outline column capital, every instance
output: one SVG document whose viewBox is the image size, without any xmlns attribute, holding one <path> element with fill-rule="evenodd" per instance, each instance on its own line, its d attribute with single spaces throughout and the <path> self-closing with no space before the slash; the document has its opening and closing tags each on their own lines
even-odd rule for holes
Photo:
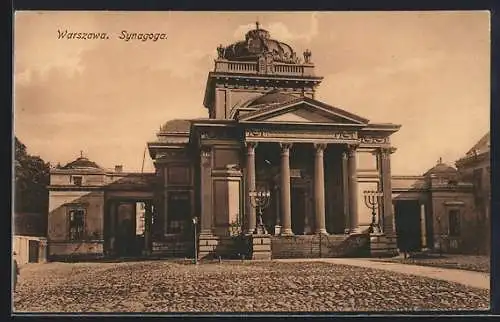
<svg viewBox="0 0 500 322">
<path fill-rule="evenodd" d="M 247 149 L 248 152 L 251 149 L 255 149 L 257 147 L 258 143 L 258 142 L 245 141 L 244 144 Z"/>
<path fill-rule="evenodd" d="M 284 154 L 288 154 L 290 149 L 292 148 L 293 144 L 291 143 L 286 143 L 280 142 L 279 144 L 281 149 L 281 153 Z"/>
<path fill-rule="evenodd" d="M 392 146 L 388 147 L 382 147 L 378 150 L 380 150 L 380 153 L 385 154 L 393 154 L 398 149 Z"/>
<path fill-rule="evenodd" d="M 323 143 L 313 143 L 313 145 L 317 153 L 321 151 L 322 152 L 327 148 L 327 144 Z"/>
<path fill-rule="evenodd" d="M 200 156 L 202 165 L 209 165 L 211 160 L 212 148 L 211 146 L 201 146 L 200 151 Z"/>
<path fill-rule="evenodd" d="M 391 153 L 392 154 L 396 152 L 397 148 L 393 147 L 382 147 L 379 149 L 382 156 L 383 157 L 389 157 Z"/>
<path fill-rule="evenodd" d="M 212 151 L 212 147 L 211 146 L 203 145 L 200 148 L 200 156 L 203 157 L 210 157 Z"/>
<path fill-rule="evenodd" d="M 359 144 L 357 143 L 349 143 L 347 144 L 346 145 L 346 151 L 348 156 L 351 157 L 354 155 L 359 146 Z"/>
</svg>

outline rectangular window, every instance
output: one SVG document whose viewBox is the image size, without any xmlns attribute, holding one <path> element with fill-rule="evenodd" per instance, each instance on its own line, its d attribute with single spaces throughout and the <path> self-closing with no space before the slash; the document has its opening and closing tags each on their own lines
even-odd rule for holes
<svg viewBox="0 0 500 322">
<path fill-rule="evenodd" d="M 455 209 L 453 210 L 449 210 L 448 217 L 449 215 L 449 235 L 454 237 L 459 236 L 460 236 L 460 211 Z"/>
<path fill-rule="evenodd" d="M 81 186 L 82 184 L 82 176 L 72 176 L 72 180 L 74 185 Z"/>
<path fill-rule="evenodd" d="M 84 238 L 85 228 L 84 218 L 85 216 L 85 210 L 81 208 L 75 208 L 69 210 L 69 236 L 70 240 L 81 240 Z"/>
</svg>

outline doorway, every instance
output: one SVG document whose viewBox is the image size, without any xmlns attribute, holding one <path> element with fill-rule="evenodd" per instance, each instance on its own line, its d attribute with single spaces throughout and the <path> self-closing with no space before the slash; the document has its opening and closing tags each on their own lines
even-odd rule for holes
<svg viewBox="0 0 500 322">
<path fill-rule="evenodd" d="M 137 251 L 136 226 L 136 204 L 132 202 L 122 202 L 117 205 L 116 222 L 116 241 L 115 248 L 117 256 L 127 256 L 136 255 Z"/>
<path fill-rule="evenodd" d="M 29 244 L 28 248 L 29 248 L 28 262 L 31 263 L 37 263 L 39 260 L 39 241 L 35 240 L 29 240 Z"/>
<path fill-rule="evenodd" d="M 306 203 L 306 191 L 304 187 L 293 187 L 292 185 L 291 192 L 291 210 L 292 230 L 294 234 L 299 235 L 303 235 L 305 228 Z"/>
<path fill-rule="evenodd" d="M 398 200 L 394 201 L 395 219 L 397 238 L 397 246 L 402 251 L 421 251 L 421 234 L 420 211 L 420 204 L 418 200 Z"/>
</svg>

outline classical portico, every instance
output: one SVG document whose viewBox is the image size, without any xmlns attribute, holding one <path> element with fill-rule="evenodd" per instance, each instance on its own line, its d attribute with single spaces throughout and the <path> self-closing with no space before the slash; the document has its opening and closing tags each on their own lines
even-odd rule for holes
<svg viewBox="0 0 500 322">
<path fill-rule="evenodd" d="M 333 130 L 327 131 L 312 130 L 308 131 L 293 129 L 277 129 L 278 124 L 274 124 L 273 128 L 261 129 L 250 128 L 245 131 L 246 161 L 246 170 L 244 178 L 247 183 L 245 191 L 246 200 L 247 228 L 247 233 L 254 232 L 256 220 L 256 213 L 249 200 L 250 192 L 256 189 L 256 153 L 258 145 L 268 147 L 262 153 L 275 152 L 279 147 L 279 170 L 276 176 L 280 180 L 274 180 L 279 191 L 279 203 L 278 215 L 275 219 L 275 224 L 281 228 L 279 235 L 294 235 L 292 228 L 292 214 L 291 189 L 293 177 L 290 171 L 295 170 L 297 176 L 301 177 L 301 171 L 307 171 L 307 169 L 291 169 L 290 159 L 294 152 L 294 147 L 301 146 L 303 151 L 308 148 L 312 155 L 305 155 L 300 158 L 312 164 L 312 188 L 308 192 L 312 197 L 313 203 L 312 211 L 314 215 L 311 219 L 306 212 L 302 214 L 304 221 L 311 221 L 313 229 L 308 233 L 321 234 L 328 234 L 326 225 L 325 180 L 325 155 L 326 151 L 333 150 L 329 155 L 329 160 L 335 157 L 340 165 L 335 171 L 329 171 L 326 175 L 337 176 L 339 184 L 337 189 L 329 189 L 327 197 L 331 197 L 333 190 L 337 190 L 343 197 L 341 206 L 336 208 L 329 216 L 344 216 L 344 226 L 335 230 L 350 233 L 360 232 L 358 213 L 359 196 L 356 152 L 360 145 L 367 148 L 367 144 L 361 145 L 357 132 L 341 130 L 337 132 Z M 381 178 L 380 182 L 384 184 L 384 173 L 387 173 L 389 158 L 387 152 L 388 148 L 379 143 L 379 146 L 372 146 L 372 153 L 381 160 L 380 164 Z M 390 218 L 382 229 L 391 231 Z M 361 134 L 363 142 L 373 139 Z M 263 165 L 267 170 L 272 171 L 270 165 Z M 309 232 L 298 232 L 303 235 Z M 272 194 L 276 198 L 278 194 Z M 274 150 L 270 146 L 274 145 Z"/>
</svg>

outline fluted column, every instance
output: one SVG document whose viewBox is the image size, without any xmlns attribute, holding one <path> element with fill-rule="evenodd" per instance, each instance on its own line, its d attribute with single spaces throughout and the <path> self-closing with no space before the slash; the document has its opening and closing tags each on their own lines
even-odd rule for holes
<svg viewBox="0 0 500 322">
<path fill-rule="evenodd" d="M 382 220 L 381 226 L 385 234 L 393 235 L 395 231 L 394 214 L 392 203 L 392 195 L 391 178 L 391 174 L 390 155 L 395 152 L 395 148 L 389 147 L 391 148 L 383 148 L 380 150 L 381 156 L 381 172 L 382 178 L 383 200 L 383 215 L 380 219 Z"/>
<path fill-rule="evenodd" d="M 246 215 L 246 234 L 253 234 L 256 226 L 256 209 L 252 205 L 250 198 L 250 192 L 255 191 L 256 187 L 256 182 L 255 159 L 255 150 L 257 143 L 253 142 L 246 142 L 246 176 L 245 180 L 246 184 Z"/>
<path fill-rule="evenodd" d="M 326 144 L 314 144 L 315 150 L 316 150 L 315 157 L 314 185 L 315 207 L 315 232 L 318 233 L 325 234 L 327 233 L 325 225 L 325 197 L 324 162 L 324 151 L 326 147 Z"/>
<path fill-rule="evenodd" d="M 282 221 L 282 235 L 293 235 L 291 227 L 291 201 L 290 166 L 290 149 L 292 145 L 289 143 L 280 143 L 281 151 L 281 199 Z"/>
<path fill-rule="evenodd" d="M 425 205 L 426 204 L 422 203 L 420 205 L 420 214 L 421 234 L 421 250 L 426 250 L 427 248 L 427 237 L 426 220 L 426 216 Z"/>
<path fill-rule="evenodd" d="M 347 152 L 348 160 L 348 174 L 349 208 L 349 224 L 350 232 L 353 233 L 359 232 L 358 207 L 358 184 L 357 179 L 356 150 L 358 145 L 353 144 L 348 146 Z"/>
<path fill-rule="evenodd" d="M 200 185 L 201 193 L 201 211 L 200 234 L 207 235 L 212 235 L 212 191 L 211 168 L 211 157 L 212 155 L 210 147 L 202 147 L 201 154 L 201 187 Z"/>
</svg>

